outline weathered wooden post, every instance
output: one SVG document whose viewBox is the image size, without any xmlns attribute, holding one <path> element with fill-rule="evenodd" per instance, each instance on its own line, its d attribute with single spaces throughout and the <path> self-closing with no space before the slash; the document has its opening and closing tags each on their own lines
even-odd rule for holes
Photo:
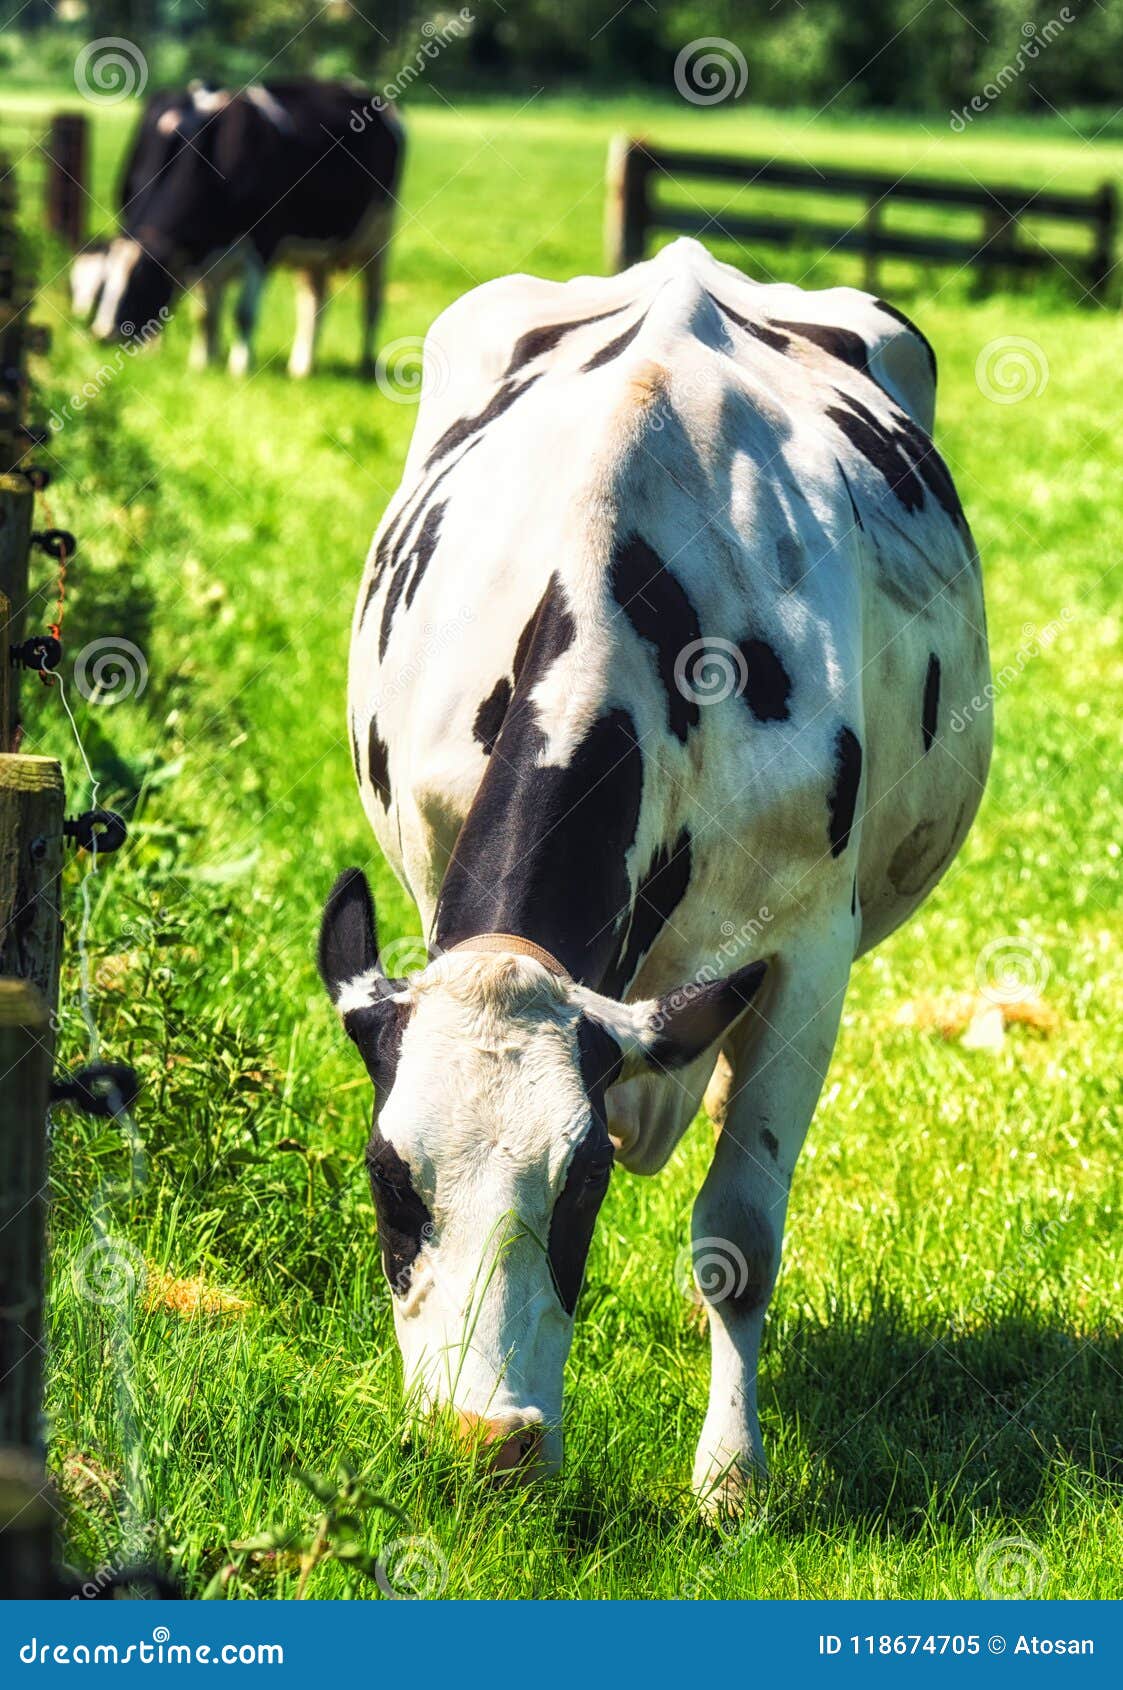
<svg viewBox="0 0 1123 1690">
<path fill-rule="evenodd" d="M 60 763 L 49 757 L 2 754 L 0 758 L 0 976 L 15 976 L 37 987 L 52 1014 L 57 1003 L 61 931 L 60 897 L 63 860 L 64 785 Z"/>
<path fill-rule="evenodd" d="M 655 166 L 643 143 L 621 135 L 613 138 L 608 152 L 605 234 L 606 267 L 613 274 L 643 259 L 649 212 L 649 180 Z"/>
<path fill-rule="evenodd" d="M 6 1599 L 43 1599 L 61 1594 L 52 1570 L 52 1551 L 57 1509 L 53 1501 L 50 1484 L 42 1468 L 27 1451 L 0 1448 L 0 1591 Z"/>
<path fill-rule="evenodd" d="M 45 147 L 48 169 L 47 221 L 51 231 L 76 250 L 84 244 L 86 236 L 86 219 L 89 123 L 83 113 L 64 112 L 53 115 Z"/>
<path fill-rule="evenodd" d="M 868 200 L 862 226 L 864 239 L 863 252 L 863 286 L 866 291 L 875 295 L 879 292 L 878 285 L 879 236 L 881 223 L 882 197 L 880 193 L 876 193 Z"/>
<path fill-rule="evenodd" d="M 1114 250 L 1118 216 L 1118 194 L 1113 182 L 1104 182 L 1095 194 L 1093 204 L 1093 250 L 1089 260 L 1089 288 L 1095 297 L 1102 298 L 1115 264 Z"/>
<path fill-rule="evenodd" d="M 41 1445 L 40 1408 L 42 1390 L 41 1343 L 45 1222 L 46 1139 L 45 1126 L 53 1058 L 50 1011 L 42 994 L 30 981 L 0 977 L 0 1067 L 3 1101 L 0 1116 L 0 1301 L 0 1445 L 38 1451 Z"/>
</svg>

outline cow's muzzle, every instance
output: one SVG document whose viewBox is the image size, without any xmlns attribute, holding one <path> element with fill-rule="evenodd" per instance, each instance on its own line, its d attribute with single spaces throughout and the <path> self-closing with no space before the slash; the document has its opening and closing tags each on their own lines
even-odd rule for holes
<svg viewBox="0 0 1123 1690">
<path fill-rule="evenodd" d="M 504 1477 L 516 1476 L 525 1483 L 541 1471 L 541 1455 L 545 1429 L 542 1420 L 524 1418 L 516 1415 L 490 1418 L 458 1409 L 456 1416 L 457 1429 L 461 1437 L 486 1460 L 491 1472 Z"/>
</svg>

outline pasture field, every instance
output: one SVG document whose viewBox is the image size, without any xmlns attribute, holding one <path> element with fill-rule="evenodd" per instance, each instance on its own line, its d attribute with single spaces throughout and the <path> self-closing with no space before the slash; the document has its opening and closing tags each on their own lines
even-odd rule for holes
<svg viewBox="0 0 1123 1690">
<path fill-rule="evenodd" d="M 882 285 L 934 341 L 942 369 L 938 431 L 984 556 L 997 693 L 997 753 L 984 809 L 960 858 L 918 919 L 855 970 L 836 1059 L 794 1185 L 784 1266 L 765 1340 L 761 1410 L 773 1473 L 741 1532 L 723 1538 L 697 1521 L 687 1482 L 706 1397 L 709 1343 L 676 1271 L 711 1136 L 701 1119 L 657 1180 L 616 1176 L 598 1225 L 569 1369 L 566 1471 L 538 1489 L 494 1491 L 450 1448 L 402 1447 L 398 1362 L 362 1160 L 369 1088 L 319 989 L 312 958 L 322 901 L 338 869 L 363 862 L 374 879 L 383 941 L 416 931 L 415 913 L 376 853 L 355 793 L 343 715 L 348 626 L 366 545 L 400 472 L 414 409 L 353 378 L 357 290 L 344 287 L 327 314 L 321 375 L 297 386 L 282 374 L 293 318 L 288 278 L 272 282 L 252 377 L 187 376 L 185 312 L 155 353 L 117 361 L 66 322 L 63 278 L 54 276 L 39 314 L 55 326 L 44 399 L 62 423 L 49 447 L 64 471 L 48 495 L 54 519 L 80 535 L 67 609 L 67 664 L 89 640 L 123 636 L 144 654 L 147 686 L 99 707 L 66 690 L 104 801 L 131 810 L 131 845 L 87 882 L 88 924 L 72 867 L 61 1055 L 75 1062 L 90 1048 L 79 1000 L 83 934 L 102 1054 L 136 1063 L 145 1081 L 132 1148 L 118 1126 L 59 1112 L 54 1128 L 50 1370 L 51 1465 L 69 1508 L 68 1555 L 79 1567 L 118 1563 L 145 1541 L 173 1560 L 190 1594 L 381 1596 L 350 1552 L 414 1536 L 423 1589 L 456 1597 L 1118 1596 L 1123 1555 L 1120 1064 L 1120 758 L 1123 326 L 1058 285 L 976 298 L 963 278 L 900 267 Z M 519 268 L 559 278 L 599 268 L 604 144 L 616 127 L 721 148 L 1085 187 L 1123 169 L 1123 146 L 1091 148 L 1058 127 L 967 131 L 737 112 L 544 100 L 517 106 L 417 107 L 383 340 L 421 335 L 437 310 L 474 283 Z M 1036 1021 L 978 1049 L 925 1024 L 924 1008 L 995 982 L 1005 959 L 1020 971 Z M 73 812 L 89 789 L 57 691 L 34 688 L 26 749 L 64 755 Z M 134 110 L 97 114 L 97 194 L 108 223 L 114 171 Z M 303 1566 L 285 1533 L 314 1534 L 322 1510 L 358 1515 L 332 1537 L 345 1554 Z M 388 1503 L 316 1501 L 300 1474 L 334 1481 L 345 1463 Z M 766 254 L 776 273 L 815 284 L 858 278 L 849 264 Z M 1009 399 L 1010 355 L 1024 359 L 1027 395 Z M 91 1251 L 95 1207 L 114 1245 Z M 46 90 L 15 115 L 28 117 L 57 103 Z M 80 413 L 68 397 L 94 383 Z"/>
</svg>

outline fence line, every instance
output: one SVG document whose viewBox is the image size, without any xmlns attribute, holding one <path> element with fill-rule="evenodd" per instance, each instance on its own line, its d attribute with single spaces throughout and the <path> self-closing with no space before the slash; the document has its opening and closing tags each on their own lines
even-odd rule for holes
<svg viewBox="0 0 1123 1690">
<path fill-rule="evenodd" d="M 787 245 L 797 240 L 860 255 L 864 259 L 866 288 L 876 293 L 879 261 L 886 256 L 913 258 L 995 272 L 1004 270 L 1039 271 L 1074 262 L 1083 270 L 1090 295 L 1102 301 L 1114 266 L 1119 203 L 1114 185 L 1106 183 L 1088 194 L 907 177 L 861 170 L 809 166 L 672 149 L 653 149 L 642 141 L 618 136 L 609 150 L 606 243 L 607 266 L 616 272 L 644 258 L 649 233 L 659 230 L 766 245 Z M 832 224 L 788 216 L 728 213 L 712 218 L 699 208 L 685 209 L 662 202 L 654 191 L 660 182 L 686 177 L 785 190 L 785 206 L 798 205 L 798 193 L 864 198 L 865 214 L 856 222 Z M 982 226 L 977 240 L 884 227 L 883 210 L 895 202 L 978 212 Z M 1089 251 L 1074 258 L 1025 239 L 1024 218 L 1035 215 L 1088 227 L 1092 239 Z"/>
</svg>

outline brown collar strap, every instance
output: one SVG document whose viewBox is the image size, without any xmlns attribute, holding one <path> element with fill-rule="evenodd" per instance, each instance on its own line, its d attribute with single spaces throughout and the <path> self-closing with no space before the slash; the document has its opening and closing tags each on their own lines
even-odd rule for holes
<svg viewBox="0 0 1123 1690">
<path fill-rule="evenodd" d="M 466 951 L 497 953 L 512 953 L 529 957 L 537 961 L 554 975 L 564 980 L 570 979 L 569 971 L 546 949 L 520 936 L 507 933 L 492 932 L 473 936 L 454 945 L 445 954 Z"/>
</svg>

